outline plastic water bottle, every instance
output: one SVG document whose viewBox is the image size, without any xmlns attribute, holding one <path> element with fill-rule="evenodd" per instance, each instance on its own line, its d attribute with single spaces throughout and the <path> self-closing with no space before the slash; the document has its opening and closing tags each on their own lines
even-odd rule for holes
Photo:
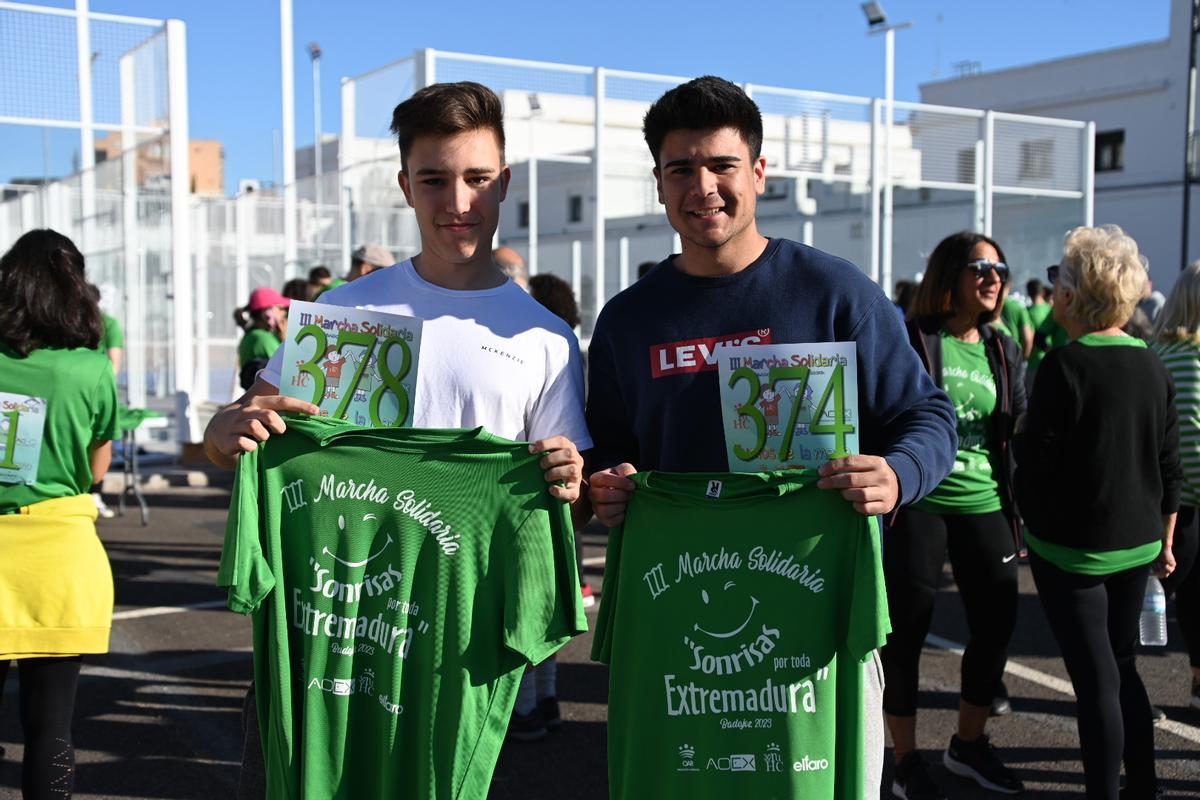
<svg viewBox="0 0 1200 800">
<path fill-rule="evenodd" d="M 1165 592 L 1161 583 L 1157 577 L 1151 575 L 1148 579 L 1139 623 L 1140 641 L 1142 645 L 1151 646 L 1163 646 L 1167 645 L 1166 599 Z"/>
</svg>

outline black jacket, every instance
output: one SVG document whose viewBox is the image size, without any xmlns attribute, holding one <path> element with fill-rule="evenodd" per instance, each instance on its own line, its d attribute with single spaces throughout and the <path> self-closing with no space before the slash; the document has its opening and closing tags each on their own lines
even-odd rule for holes
<svg viewBox="0 0 1200 800">
<path fill-rule="evenodd" d="M 1025 371 L 1026 363 L 1020 348 L 1009 336 L 990 325 L 981 325 L 979 330 L 997 389 L 997 406 L 991 417 L 993 447 L 997 448 L 997 483 L 1004 512 L 1012 527 L 1014 542 L 1020 548 L 1020 534 L 1022 522 L 1017 507 L 1013 478 L 1015 467 L 1012 444 L 1016 423 L 1026 411 Z M 944 320 L 936 318 L 909 319 L 906 324 L 910 342 L 936 384 L 944 390 L 941 334 Z"/>
</svg>

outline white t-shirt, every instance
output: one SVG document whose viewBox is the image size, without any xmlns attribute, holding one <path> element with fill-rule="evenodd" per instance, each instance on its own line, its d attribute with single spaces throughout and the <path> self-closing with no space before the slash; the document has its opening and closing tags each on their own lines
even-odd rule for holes
<svg viewBox="0 0 1200 800">
<path fill-rule="evenodd" d="M 566 435 L 581 452 L 593 446 L 584 418 L 584 383 L 578 341 L 571 328 L 509 280 L 496 288 L 470 291 L 445 289 L 423 280 L 408 259 L 392 267 L 379 270 L 321 295 L 320 303 L 405 315 L 424 320 L 420 344 L 413 425 L 420 428 L 470 428 L 482 426 L 490 433 L 513 440 L 532 441 L 556 435 Z M 259 376 L 274 386 L 279 386 L 284 347 L 279 348 Z"/>
</svg>

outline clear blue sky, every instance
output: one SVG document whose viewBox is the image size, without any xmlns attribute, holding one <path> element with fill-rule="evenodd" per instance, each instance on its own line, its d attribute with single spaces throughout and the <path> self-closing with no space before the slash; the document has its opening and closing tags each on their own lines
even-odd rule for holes
<svg viewBox="0 0 1200 800">
<path fill-rule="evenodd" d="M 421 3 L 375 0 L 294 0 L 297 146 L 312 143 L 311 72 L 305 45 L 314 39 L 322 46 L 323 131 L 340 129 L 339 81 L 406 56 L 421 47 L 681 75 L 715 73 L 736 81 L 862 95 L 883 94 L 883 40 L 868 35 L 858 0 L 760 0 L 750 3 L 629 1 L 540 3 L 524 0 Z M 953 63 L 970 59 L 991 70 L 1167 37 L 1170 0 L 1004 0 L 886 0 L 884 6 L 893 21 L 911 20 L 916 26 L 897 35 L 897 99 L 918 100 L 920 83 L 953 75 Z M 93 11 L 153 17 L 179 17 L 187 24 L 191 138 L 221 139 L 225 146 L 227 192 L 244 176 L 270 180 L 280 175 L 273 144 L 281 124 L 278 3 L 267 0 L 92 0 Z M 42 174 L 41 131 L 18 134 L 0 125 L 0 181 L 16 174 Z M 53 170 L 62 171 L 79 139 L 65 132 L 51 135 Z M 52 0 L 51 5 L 72 6 L 71 0 Z"/>
</svg>

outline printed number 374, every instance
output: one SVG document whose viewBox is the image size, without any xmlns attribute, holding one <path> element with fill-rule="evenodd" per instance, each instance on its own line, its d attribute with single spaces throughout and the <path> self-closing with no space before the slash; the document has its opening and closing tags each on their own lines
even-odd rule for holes
<svg viewBox="0 0 1200 800">
<path fill-rule="evenodd" d="M 735 443 L 733 452 L 741 461 L 753 461 L 765 448 L 768 436 L 768 423 L 765 414 L 758 404 L 764 388 L 778 392 L 778 384 L 787 381 L 796 381 L 797 385 L 779 449 L 779 460 L 785 462 L 792 458 L 792 448 L 799 412 L 810 375 L 808 367 L 770 367 L 766 388 L 757 373 L 748 367 L 740 367 L 731 373 L 728 384 L 731 389 L 742 383 L 748 384 L 747 400 L 736 408 L 738 416 L 749 418 L 755 429 L 755 442 L 750 449 Z M 809 431 L 815 434 L 832 434 L 834 438 L 832 457 L 847 455 L 846 436 L 854 431 L 854 426 L 846 422 L 843 365 L 836 365 L 812 415 Z M 833 405 L 831 416 L 828 412 L 831 401 Z M 832 418 L 831 422 L 823 422 L 827 418 Z"/>
</svg>

